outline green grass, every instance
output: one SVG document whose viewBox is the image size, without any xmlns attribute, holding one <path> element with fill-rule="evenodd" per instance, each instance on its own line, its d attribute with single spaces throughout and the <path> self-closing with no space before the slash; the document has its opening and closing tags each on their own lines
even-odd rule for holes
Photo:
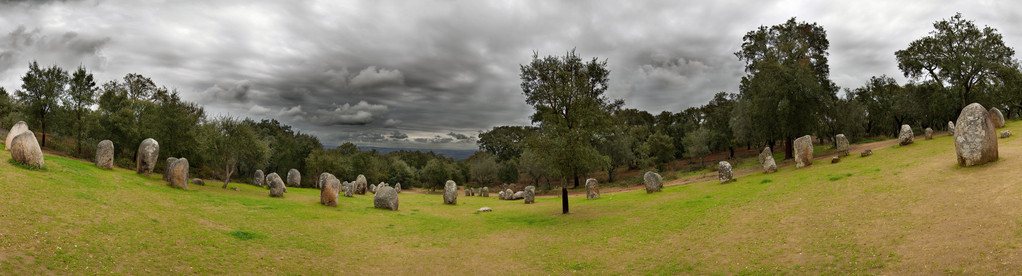
<svg viewBox="0 0 1022 276">
<path fill-rule="evenodd" d="M 189 191 L 170 188 L 157 175 L 147 178 L 123 169 L 103 170 L 85 162 L 46 155 L 46 170 L 32 170 L 0 163 L 0 274 L 574 274 L 901 274 L 959 272 L 985 274 L 1014 274 L 1022 241 L 1022 215 L 1016 212 L 1022 193 L 1019 186 L 997 189 L 985 178 L 1016 179 L 1013 150 L 1022 146 L 1003 141 L 1001 160 L 986 166 L 959 168 L 954 164 L 952 138 L 942 136 L 910 146 L 881 148 L 869 157 L 850 156 L 835 165 L 820 159 L 808 168 L 784 167 L 774 174 L 756 173 L 739 177 L 737 182 L 722 186 L 714 181 L 665 188 L 663 193 L 646 194 L 643 190 L 603 194 L 599 200 L 571 197 L 571 214 L 561 215 L 560 198 L 537 198 L 536 204 L 459 195 L 457 206 L 443 205 L 441 196 L 402 192 L 398 212 L 372 208 L 372 194 L 339 199 L 339 208 L 321 206 L 317 190 L 290 188 L 284 198 L 271 198 L 264 188 L 232 183 L 241 190 L 219 189 L 219 185 L 191 186 Z M 969 195 L 996 192 L 1005 194 L 996 201 L 971 200 Z M 493 212 L 474 212 L 483 206 L 494 208 Z M 960 192 L 962 186 L 975 187 L 975 192 Z"/>
</svg>

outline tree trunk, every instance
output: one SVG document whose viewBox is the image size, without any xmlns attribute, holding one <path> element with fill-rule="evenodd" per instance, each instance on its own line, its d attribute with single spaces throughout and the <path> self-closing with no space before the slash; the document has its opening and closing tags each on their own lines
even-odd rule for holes
<svg viewBox="0 0 1022 276">
<path fill-rule="evenodd" d="M 233 173 L 233 169 L 231 165 L 227 165 L 225 168 L 225 174 L 224 183 L 222 187 L 224 189 L 228 188 L 228 184 L 231 176 Z"/>
<path fill-rule="evenodd" d="M 729 158 L 730 160 L 734 160 L 735 158 L 735 148 L 733 146 L 729 146 L 729 151 L 730 153 Z"/>
<path fill-rule="evenodd" d="M 46 145 L 46 130 L 45 117 L 45 113 L 43 112 L 41 112 L 41 121 L 42 143 L 42 147 L 45 147 Z"/>
<path fill-rule="evenodd" d="M 607 182 L 609 183 L 614 181 L 614 169 L 613 167 L 608 170 L 608 180 Z"/>
<path fill-rule="evenodd" d="M 566 188 L 562 186 L 562 214 L 568 214 L 569 210 L 568 195 L 567 188 Z"/>
<path fill-rule="evenodd" d="M 573 189 L 577 188 L 579 185 L 579 177 L 578 173 L 575 173 L 574 176 L 574 184 Z"/>
<path fill-rule="evenodd" d="M 788 135 L 785 139 L 786 143 L 785 156 L 785 160 L 794 158 L 793 157 L 793 137 L 789 136 Z"/>
</svg>

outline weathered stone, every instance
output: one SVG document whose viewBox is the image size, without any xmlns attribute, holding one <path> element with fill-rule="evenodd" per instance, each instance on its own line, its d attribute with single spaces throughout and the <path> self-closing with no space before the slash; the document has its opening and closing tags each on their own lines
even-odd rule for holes
<svg viewBox="0 0 1022 276">
<path fill-rule="evenodd" d="M 835 141 L 837 145 L 837 150 L 839 158 L 840 157 L 848 156 L 850 153 L 850 144 L 848 140 L 845 136 L 844 134 L 837 134 L 835 138 Z"/>
<path fill-rule="evenodd" d="M 761 163 L 762 167 L 766 173 L 772 173 L 777 171 L 777 166 L 770 147 L 765 147 L 763 151 L 760 153 L 759 158 L 761 159 Z"/>
<path fill-rule="evenodd" d="M 283 181 L 277 173 L 271 173 L 265 177 L 266 183 L 269 187 L 271 197 L 284 197 L 285 186 Z"/>
<path fill-rule="evenodd" d="M 873 154 L 871 150 L 869 149 L 864 150 L 861 154 L 861 157 L 865 157 L 869 156 Z"/>
<path fill-rule="evenodd" d="M 1007 138 L 1011 136 L 1012 134 L 1013 133 L 1009 130 L 1005 130 L 1000 132 L 1000 138 Z"/>
<path fill-rule="evenodd" d="M 205 184 L 203 179 L 197 178 L 193 178 L 191 181 L 192 184 L 204 186 Z"/>
<path fill-rule="evenodd" d="M 113 169 L 114 153 L 114 146 L 111 140 L 104 140 L 99 142 L 96 149 L 95 163 L 98 167 L 106 169 Z"/>
<path fill-rule="evenodd" d="M 732 177 L 733 177 L 732 167 L 730 163 L 726 161 L 720 161 L 718 164 L 718 178 L 720 183 L 727 183 L 733 181 Z"/>
<path fill-rule="evenodd" d="M 396 183 L 394 187 L 394 189 L 395 189 L 397 193 L 401 193 L 401 185 L 400 183 Z"/>
<path fill-rule="evenodd" d="M 331 185 L 323 185 L 321 192 L 321 204 L 331 207 L 336 207 L 337 205 L 338 198 L 333 186 Z"/>
<path fill-rule="evenodd" d="M 170 171 L 171 165 L 178 159 L 174 157 L 170 157 L 166 159 L 165 164 L 165 169 L 162 178 L 165 181 L 169 181 Z"/>
<path fill-rule="evenodd" d="M 988 111 L 981 105 L 977 103 L 973 103 L 963 108 L 957 120 L 955 131 L 955 144 L 958 164 L 963 167 L 983 164 L 994 161 L 998 159 L 998 145 L 995 127 Z"/>
<path fill-rule="evenodd" d="M 168 175 L 168 179 L 170 186 L 183 189 L 188 189 L 189 173 L 189 164 L 187 158 L 181 158 L 174 160 L 172 164 L 168 167 L 168 171 L 164 174 Z"/>
<path fill-rule="evenodd" d="M 9 149 L 13 160 L 18 163 L 31 166 L 37 168 L 42 168 L 44 165 L 44 157 L 38 142 L 33 132 L 29 130 L 25 130 L 12 139 Z"/>
<path fill-rule="evenodd" d="M 491 212 L 492 210 L 492 208 L 488 207 L 483 207 L 479 209 L 478 208 L 477 212 Z"/>
<path fill-rule="evenodd" d="M 764 148 L 761 152 L 757 157 L 759 164 L 764 164 L 765 160 L 765 159 L 767 156 L 771 156 L 772 154 L 770 147 L 768 146 L 769 147 L 764 147 Z"/>
<path fill-rule="evenodd" d="M 995 128 L 1001 128 L 1005 126 L 1005 118 L 1002 112 L 997 108 L 996 107 L 992 107 L 989 111 L 989 115 L 992 122 Z"/>
<path fill-rule="evenodd" d="M 953 122 L 949 121 L 948 123 L 948 127 L 949 135 L 954 136 L 955 132 L 955 124 Z"/>
<path fill-rule="evenodd" d="M 360 176 L 359 174 L 354 182 L 353 181 L 354 194 L 360 194 L 362 195 L 366 194 L 367 190 L 367 180 L 365 176 L 360 174 Z"/>
<path fill-rule="evenodd" d="M 505 200 L 513 200 L 514 198 L 515 192 L 512 191 L 514 190 L 508 189 L 507 189 L 504 191 L 505 195 Z"/>
<path fill-rule="evenodd" d="M 482 187 L 481 189 L 481 193 L 482 197 L 488 197 L 489 190 L 488 187 Z"/>
<path fill-rule="evenodd" d="M 399 202 L 397 190 L 393 188 L 386 185 L 382 187 L 378 187 L 376 192 L 374 196 L 374 206 L 377 208 L 393 210 L 395 211 L 398 210 Z"/>
<path fill-rule="evenodd" d="M 316 178 L 316 182 L 315 184 L 317 189 L 323 190 L 323 186 L 327 177 L 327 175 L 329 175 L 331 174 L 327 172 L 323 172 Z"/>
<path fill-rule="evenodd" d="M 524 199 L 526 195 L 526 192 L 524 191 L 517 191 L 519 192 L 515 192 L 512 197 L 511 200 L 517 200 Z"/>
<path fill-rule="evenodd" d="M 370 184 L 369 189 L 368 187 L 369 192 L 370 192 L 374 194 L 376 193 L 377 185 L 375 184 Z"/>
<path fill-rule="evenodd" d="M 910 126 L 906 124 L 904 124 L 900 127 L 899 138 L 898 136 L 899 145 L 904 146 L 914 143 L 914 134 Z"/>
<path fill-rule="evenodd" d="M 796 168 L 800 168 L 812 165 L 813 159 L 813 145 L 812 140 L 810 135 L 805 135 L 794 140 L 794 146 L 793 148 L 795 161 L 796 163 Z"/>
<path fill-rule="evenodd" d="M 457 204 L 457 186 L 455 182 L 451 180 L 447 180 L 444 186 L 444 193 L 443 198 L 444 204 L 448 204 L 455 205 Z"/>
<path fill-rule="evenodd" d="M 525 196 L 524 194 L 525 204 L 530 204 L 535 203 L 535 187 L 533 186 L 527 186 L 524 188 Z"/>
<path fill-rule="evenodd" d="M 14 125 L 12 127 L 8 133 L 6 137 L 5 143 L 5 147 L 9 152 L 12 148 L 14 138 L 24 132 L 29 131 L 27 124 L 23 121 L 19 121 Z"/>
<path fill-rule="evenodd" d="M 353 197 L 354 191 L 354 184 L 350 182 L 343 182 L 342 185 L 342 189 L 344 192 L 344 196 L 347 197 Z"/>
<path fill-rule="evenodd" d="M 253 185 L 261 187 L 265 186 L 265 175 L 263 171 L 261 170 L 256 170 L 253 176 Z"/>
<path fill-rule="evenodd" d="M 140 174 L 144 174 L 148 177 L 151 175 L 157 163 L 159 155 L 159 145 L 157 141 L 151 138 L 147 138 L 140 143 L 136 157 L 136 173 Z"/>
<path fill-rule="evenodd" d="M 498 199 L 502 200 L 506 199 L 505 193 L 504 191 L 500 191 L 498 195 Z"/>
<path fill-rule="evenodd" d="M 831 161 L 831 163 L 837 163 L 841 161 L 841 158 L 837 156 L 834 156 Z"/>
<path fill-rule="evenodd" d="M 927 140 L 931 140 L 932 138 L 933 131 L 932 128 L 926 128 L 924 131 L 924 139 Z"/>
<path fill-rule="evenodd" d="M 465 196 L 472 196 L 472 189 L 468 187 L 464 187 L 464 192 Z"/>
<path fill-rule="evenodd" d="M 288 171 L 287 178 L 287 186 L 290 187 L 300 187 L 301 183 L 301 173 L 296 169 L 291 169 Z"/>
<path fill-rule="evenodd" d="M 597 180 L 593 178 L 588 178 L 585 183 L 587 199 L 598 199 L 600 196 L 599 185 Z"/>
<path fill-rule="evenodd" d="M 648 193 L 660 192 L 663 186 L 663 181 L 661 176 L 657 173 L 651 171 L 647 171 L 644 175 L 643 180 L 644 178 L 644 183 L 647 194 Z"/>
</svg>

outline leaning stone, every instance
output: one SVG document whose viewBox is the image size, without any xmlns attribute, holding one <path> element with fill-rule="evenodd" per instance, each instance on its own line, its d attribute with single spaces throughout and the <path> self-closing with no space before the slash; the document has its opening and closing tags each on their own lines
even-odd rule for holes
<svg viewBox="0 0 1022 276">
<path fill-rule="evenodd" d="M 12 139 L 9 149 L 13 160 L 17 163 L 31 166 L 37 168 L 42 168 L 44 165 L 44 156 L 33 132 L 29 130 L 25 130 Z"/>
<path fill-rule="evenodd" d="M 193 178 L 191 181 L 192 184 L 204 186 L 205 184 L 203 179 L 197 178 Z"/>
<path fill-rule="evenodd" d="M 384 186 L 382 187 L 378 187 L 376 192 L 374 196 L 374 206 L 377 208 L 393 210 L 395 211 L 398 210 L 399 202 L 397 190 L 389 186 Z"/>
<path fill-rule="evenodd" d="M 488 207 L 483 207 L 479 209 L 478 208 L 477 212 L 491 212 L 492 210 L 492 208 Z"/>
<path fill-rule="evenodd" d="M 533 186 L 527 186 L 524 188 L 525 196 L 524 194 L 525 204 L 531 204 L 535 202 L 535 187 Z"/>
<path fill-rule="evenodd" d="M 727 183 L 732 181 L 733 174 L 732 167 L 730 163 L 726 161 L 720 161 L 718 164 L 718 178 L 720 183 Z"/>
<path fill-rule="evenodd" d="M 660 192 L 663 186 L 663 181 L 661 176 L 657 173 L 651 171 L 647 171 L 644 175 L 643 180 L 644 178 L 644 183 L 647 194 L 648 193 Z"/>
<path fill-rule="evenodd" d="M 443 201 L 445 205 L 446 204 L 457 205 L 457 186 L 455 182 L 451 180 L 447 180 L 445 184 L 444 189 Z"/>
<path fill-rule="evenodd" d="M 187 158 L 180 158 L 175 160 L 168 168 L 168 172 L 164 173 L 168 175 L 168 179 L 170 186 L 183 189 L 188 189 L 188 184 L 189 164 Z"/>
<path fill-rule="evenodd" d="M 904 146 L 914 143 L 914 134 L 910 126 L 906 124 L 903 124 L 900 129 L 898 140 L 899 141 L 899 145 Z"/>
<path fill-rule="evenodd" d="M 261 170 L 256 170 L 253 177 L 253 185 L 257 186 L 262 187 L 265 185 L 265 176 L 263 171 Z"/>
<path fill-rule="evenodd" d="M 331 207 L 337 207 L 337 200 L 338 202 L 337 194 L 334 189 L 333 185 L 324 185 L 321 191 L 321 204 Z"/>
<path fill-rule="evenodd" d="M 271 173 L 265 177 L 266 183 L 269 187 L 271 197 L 283 197 L 284 195 L 285 186 L 283 181 L 277 173 Z"/>
<path fill-rule="evenodd" d="M 5 144 L 6 149 L 9 151 L 13 148 L 12 145 L 14 138 L 24 132 L 29 131 L 27 124 L 23 121 L 19 121 L 14 125 L 12 127 L 8 133 L 6 137 Z"/>
<path fill-rule="evenodd" d="M 367 180 L 365 176 L 360 174 L 360 176 L 359 174 L 354 182 L 353 181 L 354 194 L 359 194 L 363 195 L 366 194 L 367 190 Z"/>
<path fill-rule="evenodd" d="M 834 156 L 831 161 L 831 163 L 837 163 L 841 161 L 841 158 L 837 156 Z"/>
<path fill-rule="evenodd" d="M 111 140 L 104 140 L 98 143 L 96 151 L 96 158 L 95 163 L 98 167 L 106 169 L 113 169 L 114 151 L 114 146 Z"/>
<path fill-rule="evenodd" d="M 998 160 L 998 145 L 995 127 L 988 111 L 981 105 L 977 103 L 973 103 L 963 108 L 957 120 L 955 131 L 955 145 L 958 163 L 959 165 L 964 167 L 983 164 Z"/>
<path fill-rule="evenodd" d="M 777 171 L 777 166 L 770 147 L 765 147 L 763 151 L 759 155 L 760 162 L 763 168 L 766 173 L 772 173 Z"/>
<path fill-rule="evenodd" d="M 512 197 L 511 200 L 515 200 L 524 199 L 526 196 L 526 192 L 524 191 L 517 191 L 519 192 L 515 192 Z"/>
<path fill-rule="evenodd" d="M 170 157 L 166 159 L 165 164 L 165 169 L 162 177 L 164 181 L 169 181 L 169 178 L 171 166 L 171 165 L 178 159 L 174 157 Z"/>
<path fill-rule="evenodd" d="M 1000 132 L 1000 138 L 1007 138 L 1011 136 L 1012 134 L 1013 133 L 1009 130 L 1005 130 Z"/>
<path fill-rule="evenodd" d="M 599 185 L 597 180 L 593 178 L 590 178 L 586 180 L 585 185 L 586 189 L 587 199 L 598 199 L 600 196 Z"/>
<path fill-rule="evenodd" d="M 848 139 L 846 138 L 844 134 L 837 134 L 836 136 L 836 140 L 838 155 L 840 157 L 848 156 L 850 153 L 850 147 Z"/>
<path fill-rule="evenodd" d="M 869 149 L 864 150 L 861 154 L 861 157 L 865 157 L 869 156 L 873 154 L 871 150 Z"/>
<path fill-rule="evenodd" d="M 151 175 L 156 165 L 159 155 L 159 145 L 157 141 L 151 138 L 147 138 L 140 143 L 136 157 L 136 173 L 140 174 L 144 174 L 148 177 Z"/>
<path fill-rule="evenodd" d="M 932 128 L 926 128 L 924 131 L 924 139 L 927 140 L 931 140 L 932 138 L 933 131 Z"/>
<path fill-rule="evenodd" d="M 296 169 L 291 169 L 288 171 L 287 180 L 287 186 L 292 187 L 300 187 L 301 183 L 301 173 Z"/>
<path fill-rule="evenodd" d="M 953 122 L 949 121 L 948 123 L 948 127 L 949 135 L 954 136 L 955 132 L 955 124 Z"/>
<path fill-rule="evenodd" d="M 793 147 L 795 161 L 796 163 L 796 168 L 801 168 L 812 165 L 813 159 L 813 145 L 812 140 L 810 135 L 805 135 L 794 140 L 794 149 Z"/>
<path fill-rule="evenodd" d="M 992 107 L 989 111 L 990 115 L 989 115 L 992 122 L 995 128 L 1001 128 L 1005 126 L 1005 119 L 1003 114 L 998 108 L 994 107 Z"/>
<path fill-rule="evenodd" d="M 764 165 L 765 159 L 767 156 L 771 156 L 772 154 L 770 147 L 764 147 L 764 148 L 761 152 L 757 157 L 759 162 L 762 166 L 763 163 Z"/>
</svg>

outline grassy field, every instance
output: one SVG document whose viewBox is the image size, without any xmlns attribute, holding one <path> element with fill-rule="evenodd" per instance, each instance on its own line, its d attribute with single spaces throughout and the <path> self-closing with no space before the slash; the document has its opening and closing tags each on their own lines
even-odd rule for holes
<svg viewBox="0 0 1022 276">
<path fill-rule="evenodd" d="M 876 150 L 870 158 L 853 155 L 836 164 L 819 159 L 809 168 L 785 167 L 775 174 L 754 173 L 729 184 L 705 183 L 669 187 L 657 194 L 634 191 L 606 194 L 596 201 L 571 196 L 571 214 L 560 215 L 560 198 L 538 198 L 536 204 L 459 195 L 457 206 L 443 205 L 440 195 L 401 193 L 399 211 L 372 209 L 372 194 L 340 199 L 338 209 L 319 205 L 317 190 L 291 188 L 284 198 L 269 198 L 266 189 L 234 183 L 241 191 L 220 189 L 218 183 L 191 187 L 188 191 L 169 188 L 157 175 L 147 178 L 122 169 L 107 171 L 79 161 L 46 155 L 46 170 L 30 170 L 0 161 L 0 274 L 332 274 L 759 274 L 934 274 L 939 273 L 1022 274 L 1022 200 L 1022 143 L 1015 137 L 1000 140 L 1000 161 L 968 169 L 956 166 L 953 139 L 944 135 L 903 147 L 895 146 Z M 1022 134 L 1022 123 L 1011 122 L 1007 128 Z M 493 207 L 493 212 L 475 213 L 482 206 Z"/>
</svg>

